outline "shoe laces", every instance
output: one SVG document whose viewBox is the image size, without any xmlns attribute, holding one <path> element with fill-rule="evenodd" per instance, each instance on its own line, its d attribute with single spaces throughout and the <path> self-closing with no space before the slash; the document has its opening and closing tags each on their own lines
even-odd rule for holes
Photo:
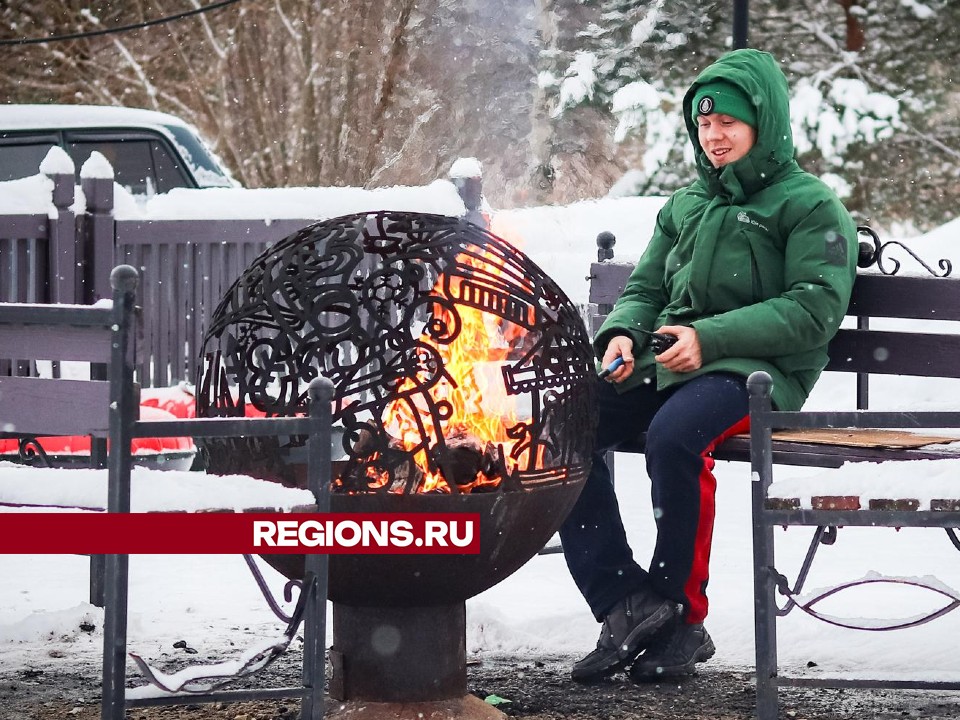
<svg viewBox="0 0 960 720">
<path fill-rule="evenodd" d="M 650 644 L 648 652 L 656 651 L 658 654 L 669 655 L 678 650 L 682 645 L 688 633 L 682 620 L 665 629 L 665 631 L 653 640 Z"/>
</svg>

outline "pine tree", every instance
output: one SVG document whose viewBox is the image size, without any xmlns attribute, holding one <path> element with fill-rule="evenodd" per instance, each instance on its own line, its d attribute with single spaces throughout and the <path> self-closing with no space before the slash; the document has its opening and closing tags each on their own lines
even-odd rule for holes
<svg viewBox="0 0 960 720">
<path fill-rule="evenodd" d="M 960 40 L 947 30 L 960 22 L 960 4 L 941 0 L 756 0 L 750 3 L 750 46 L 771 51 L 781 63 L 793 90 L 795 135 L 802 166 L 823 176 L 837 188 L 859 220 L 875 220 L 883 224 L 915 218 L 923 229 L 955 216 L 960 196 L 960 125 L 954 73 Z M 687 138 L 678 111 L 683 92 L 700 69 L 730 47 L 730 3 L 605 0 L 555 0 L 550 10 L 565 21 L 539 59 L 546 103 L 554 108 L 552 122 L 562 128 L 562 117 L 589 110 L 606 114 L 633 172 L 619 189 L 641 194 L 670 192 L 692 179 Z"/>
</svg>

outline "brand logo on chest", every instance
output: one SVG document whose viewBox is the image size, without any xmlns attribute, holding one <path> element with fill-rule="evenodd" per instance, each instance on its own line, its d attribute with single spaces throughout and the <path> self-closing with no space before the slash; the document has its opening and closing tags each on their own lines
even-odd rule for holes
<svg viewBox="0 0 960 720">
<path fill-rule="evenodd" d="M 757 227 L 765 231 L 769 232 L 766 226 L 751 218 L 749 216 L 745 211 L 740 211 L 737 215 L 737 220 L 742 223 Z"/>
</svg>

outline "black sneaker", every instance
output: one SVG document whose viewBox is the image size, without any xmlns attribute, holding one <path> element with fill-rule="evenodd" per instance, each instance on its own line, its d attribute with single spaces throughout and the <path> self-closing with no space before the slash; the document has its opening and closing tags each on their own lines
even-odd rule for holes
<svg viewBox="0 0 960 720">
<path fill-rule="evenodd" d="M 614 673 L 630 664 L 642 651 L 650 639 L 662 628 L 681 613 L 681 607 L 677 603 L 663 598 L 652 591 L 640 591 L 618 602 L 605 616 L 596 649 L 573 666 L 571 676 L 574 681 L 586 683 L 599 680 Z"/>
<path fill-rule="evenodd" d="M 715 645 L 702 624 L 687 624 L 681 617 L 672 626 L 665 629 L 652 640 L 646 650 L 636 661 L 630 669 L 630 677 L 637 683 L 654 682 L 664 678 L 690 675 L 695 672 L 695 664 L 710 659 L 715 653 Z"/>
</svg>

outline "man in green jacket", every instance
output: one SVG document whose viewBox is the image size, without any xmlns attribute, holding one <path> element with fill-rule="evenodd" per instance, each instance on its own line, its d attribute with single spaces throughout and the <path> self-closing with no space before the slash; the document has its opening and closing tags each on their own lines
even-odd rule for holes
<svg viewBox="0 0 960 720">
<path fill-rule="evenodd" d="M 694 149 L 699 180 L 673 194 L 659 213 L 654 234 L 619 299 L 593 341 L 603 368 L 621 362 L 600 385 L 600 416 L 593 467 L 579 500 L 560 531 L 568 568 L 602 628 L 596 649 L 573 666 L 572 678 L 588 683 L 626 668 L 637 683 L 690 673 L 716 651 L 706 629 L 708 567 L 715 509 L 712 450 L 727 437 L 748 429 L 748 402 L 744 379 L 755 370 L 765 370 L 773 377 L 773 401 L 780 410 L 799 410 L 827 361 L 826 348 L 845 314 L 856 272 L 857 244 L 855 224 L 835 194 L 815 177 L 801 170 L 794 158 L 787 81 L 771 54 L 737 49 L 702 71 L 684 97 L 684 116 Z M 648 570 L 638 565 L 627 542 L 604 453 L 646 431 L 646 469 L 651 481 L 658 540 Z M 676 337 L 673 346 L 656 354 L 650 346 L 649 331 Z"/>
</svg>

